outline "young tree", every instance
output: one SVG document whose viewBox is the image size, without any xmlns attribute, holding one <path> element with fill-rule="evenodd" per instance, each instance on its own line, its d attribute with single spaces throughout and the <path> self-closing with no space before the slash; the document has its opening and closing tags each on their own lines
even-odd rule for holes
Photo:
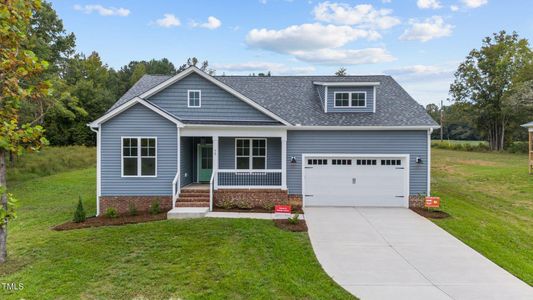
<svg viewBox="0 0 533 300">
<path fill-rule="evenodd" d="M 46 81 L 36 81 L 32 79 L 43 73 L 47 66 L 46 61 L 41 60 L 28 48 L 28 33 L 32 14 L 40 8 L 41 4 L 39 0 L 4 0 L 0 8 L 0 68 L 0 195 L 1 199 L 0 214 L 0 263 L 4 263 L 7 258 L 7 227 L 9 219 L 13 217 L 13 206 L 8 200 L 6 170 L 6 154 L 11 153 L 19 154 L 25 150 L 37 150 L 48 141 L 43 137 L 44 129 L 40 126 L 33 126 L 28 124 L 20 125 L 19 121 L 21 104 L 27 101 L 34 101 L 48 95 L 49 83 Z"/>
<path fill-rule="evenodd" d="M 521 103 L 506 101 L 506 97 L 511 91 L 513 80 L 520 70 L 531 63 L 533 58 L 527 39 L 520 39 L 516 33 L 509 35 L 504 30 L 483 40 L 482 46 L 479 50 L 473 49 L 455 73 L 455 79 L 449 90 L 455 102 L 469 103 L 475 119 L 476 126 L 480 132 L 484 133 L 489 142 L 490 149 L 497 151 L 503 150 L 508 126 L 515 121 L 515 115 L 509 112 L 521 110 Z"/>
<path fill-rule="evenodd" d="M 347 73 L 347 69 L 343 67 L 339 68 L 335 73 L 335 75 L 341 77 L 349 75 Z"/>
</svg>

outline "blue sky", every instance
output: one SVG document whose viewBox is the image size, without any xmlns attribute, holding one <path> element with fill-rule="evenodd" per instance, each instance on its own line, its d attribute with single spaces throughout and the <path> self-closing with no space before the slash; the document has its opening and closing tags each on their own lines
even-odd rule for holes
<svg viewBox="0 0 533 300">
<path fill-rule="evenodd" d="M 202 60 L 207 59 L 218 74 L 249 74 L 270 70 L 273 75 L 331 75 L 341 66 L 346 68 L 349 74 L 386 74 L 394 76 L 420 104 L 437 103 L 448 97 L 448 90 L 456 67 L 473 48 L 479 48 L 482 38 L 500 30 L 517 31 L 521 37 L 531 39 L 533 35 L 533 3 L 529 0 L 410 0 L 318 1 L 310 0 L 186 1 L 154 0 L 149 1 L 101 0 L 78 1 L 52 0 L 53 6 L 64 21 L 66 29 L 75 33 L 77 40 L 77 50 L 86 54 L 96 50 L 110 67 L 118 68 L 132 60 L 145 60 L 166 57 L 179 66 L 189 57 L 195 56 Z"/>
</svg>

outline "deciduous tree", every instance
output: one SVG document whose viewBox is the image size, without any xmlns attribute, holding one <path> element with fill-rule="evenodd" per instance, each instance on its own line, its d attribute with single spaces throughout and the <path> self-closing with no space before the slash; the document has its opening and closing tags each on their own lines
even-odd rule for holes
<svg viewBox="0 0 533 300">
<path fill-rule="evenodd" d="M 46 81 L 33 80 L 46 70 L 47 62 L 39 59 L 29 48 L 28 33 L 30 29 L 30 18 L 41 6 L 41 2 L 37 0 L 4 0 L 0 8 L 0 126 L 0 195 L 1 199 L 0 214 L 0 263 L 4 263 L 7 258 L 7 229 L 8 221 L 14 217 L 13 204 L 9 199 L 7 189 L 6 166 L 6 154 L 11 153 L 19 154 L 25 150 L 36 151 L 48 142 L 43 136 L 44 129 L 38 125 L 34 126 L 29 124 L 20 125 L 19 121 L 21 104 L 25 102 L 37 101 L 48 95 L 50 83 Z"/>
</svg>

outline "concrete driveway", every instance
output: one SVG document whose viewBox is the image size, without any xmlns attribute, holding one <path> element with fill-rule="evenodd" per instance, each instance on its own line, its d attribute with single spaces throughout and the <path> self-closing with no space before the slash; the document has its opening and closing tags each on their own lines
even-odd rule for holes
<svg viewBox="0 0 533 300">
<path fill-rule="evenodd" d="M 533 299 L 533 288 L 507 272 L 426 219 L 406 208 L 359 208 L 307 207 L 305 211 L 305 218 L 309 228 L 309 234 L 314 251 L 323 268 L 334 280 L 351 293 L 362 299 Z"/>
</svg>

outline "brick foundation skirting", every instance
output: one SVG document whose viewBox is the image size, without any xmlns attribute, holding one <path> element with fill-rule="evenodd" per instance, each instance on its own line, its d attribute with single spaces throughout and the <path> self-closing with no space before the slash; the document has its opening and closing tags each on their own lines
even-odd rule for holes
<svg viewBox="0 0 533 300">
<path fill-rule="evenodd" d="M 136 208 L 138 212 L 148 211 L 151 204 L 155 201 L 159 201 L 161 211 L 167 211 L 171 209 L 172 203 L 172 196 L 100 196 L 100 214 L 105 214 L 107 208 L 112 207 L 116 209 L 119 214 L 128 213 L 131 202 Z"/>
<path fill-rule="evenodd" d="M 257 208 L 272 209 L 276 205 L 285 205 L 289 204 L 295 206 L 301 207 L 302 203 L 300 195 L 288 195 L 287 190 L 271 189 L 220 189 L 214 192 L 214 206 L 222 208 Z"/>
<path fill-rule="evenodd" d="M 426 196 L 418 195 L 410 195 L 409 198 L 409 205 L 410 209 L 412 207 L 420 208 L 424 207 L 425 197 Z"/>
</svg>

